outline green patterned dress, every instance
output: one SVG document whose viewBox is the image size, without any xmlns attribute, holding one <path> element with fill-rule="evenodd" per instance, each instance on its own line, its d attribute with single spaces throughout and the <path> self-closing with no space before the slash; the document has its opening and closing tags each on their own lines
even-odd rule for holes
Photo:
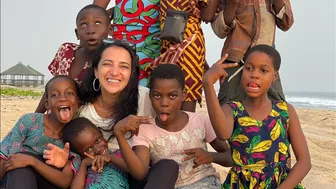
<svg viewBox="0 0 336 189">
<path fill-rule="evenodd" d="M 228 175 L 222 187 L 226 189 L 232 188 L 235 189 L 270 189 L 277 188 L 287 177 L 290 170 L 287 166 L 286 162 L 290 157 L 290 151 L 289 147 L 290 143 L 288 136 L 289 118 L 287 106 L 287 102 L 280 102 L 272 101 L 272 110 L 265 120 L 260 121 L 251 118 L 241 102 L 233 102 L 229 103 L 234 116 L 234 131 L 229 141 L 234 165 L 230 170 Z M 303 189 L 304 187 L 299 185 L 295 188 Z"/>
</svg>

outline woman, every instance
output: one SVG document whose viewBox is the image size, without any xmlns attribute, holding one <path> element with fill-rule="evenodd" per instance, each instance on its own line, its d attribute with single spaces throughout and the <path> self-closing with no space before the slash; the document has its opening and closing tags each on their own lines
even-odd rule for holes
<svg viewBox="0 0 336 189">
<path fill-rule="evenodd" d="M 144 68 L 149 65 L 152 61 L 160 55 L 160 42 L 159 35 L 160 31 L 159 14 L 159 6 L 160 0 L 116 0 L 114 7 L 108 10 L 111 15 L 111 19 L 113 19 L 113 38 L 120 39 L 118 40 L 124 39 L 136 44 L 136 52 L 139 58 L 140 72 L 139 81 L 141 86 L 147 86 L 148 82 L 148 73 L 144 71 Z M 106 9 L 111 0 L 94 0 L 94 4 L 96 4 Z"/>
<path fill-rule="evenodd" d="M 137 57 L 132 45 L 126 41 L 112 40 L 103 40 L 102 46 L 98 49 L 90 70 L 88 75 L 84 80 L 81 87 L 80 99 L 84 105 L 79 109 L 79 116 L 88 118 L 93 123 L 99 127 L 103 132 L 104 138 L 109 141 L 109 150 L 114 151 L 118 151 L 119 147 L 113 135 L 113 129 L 115 125 L 120 124 L 138 125 L 150 122 L 152 114 L 154 115 L 148 95 L 148 89 L 144 87 L 138 86 L 139 67 Z M 163 160 L 158 166 L 151 168 L 151 172 L 147 183 L 147 179 L 143 182 L 136 182 L 131 179 L 131 188 L 142 188 L 144 184 L 150 185 L 154 188 L 160 183 L 167 187 L 174 186 L 177 178 L 178 167 L 176 163 L 169 160 Z M 45 158 L 49 159 L 49 163 L 58 167 L 63 167 L 68 157 L 69 151 L 69 145 L 63 150 L 50 145 L 51 150 L 45 152 Z M 121 158 L 115 158 L 113 164 L 127 171 L 127 167 Z M 172 176 L 176 172 L 176 178 L 168 179 L 162 176 L 162 170 L 172 172 Z"/>
</svg>

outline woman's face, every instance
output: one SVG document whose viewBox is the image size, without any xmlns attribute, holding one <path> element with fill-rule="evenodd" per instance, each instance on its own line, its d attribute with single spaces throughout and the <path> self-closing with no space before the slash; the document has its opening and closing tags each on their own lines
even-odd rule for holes
<svg viewBox="0 0 336 189">
<path fill-rule="evenodd" d="M 95 68 L 95 75 L 99 80 L 101 88 L 102 94 L 106 93 L 110 94 L 117 95 L 127 86 L 131 76 L 132 71 L 131 56 L 128 51 L 123 48 L 115 46 L 113 46 L 104 50 L 97 68 Z"/>
</svg>

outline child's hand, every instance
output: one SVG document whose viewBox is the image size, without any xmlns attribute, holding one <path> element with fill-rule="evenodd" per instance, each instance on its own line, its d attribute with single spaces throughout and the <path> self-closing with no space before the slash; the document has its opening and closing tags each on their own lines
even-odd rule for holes
<svg viewBox="0 0 336 189">
<path fill-rule="evenodd" d="M 213 157 L 210 152 L 203 150 L 205 149 L 199 148 L 196 148 L 192 149 L 184 150 L 184 153 L 189 156 L 187 156 L 181 160 L 183 161 L 187 161 L 191 159 L 193 159 L 194 164 L 193 168 L 195 168 L 199 166 L 200 165 L 205 164 L 209 164 L 213 162 Z"/>
<path fill-rule="evenodd" d="M 137 135 L 138 134 L 139 126 L 142 124 L 150 124 L 152 120 L 151 116 L 140 116 L 130 115 L 125 118 L 121 120 L 116 124 L 114 128 L 114 132 L 115 136 L 125 136 L 126 133 L 130 131 L 135 134 Z"/>
<path fill-rule="evenodd" d="M 208 85 L 212 85 L 220 79 L 222 84 L 228 74 L 227 73 L 224 69 L 238 66 L 238 63 L 224 63 L 224 62 L 228 56 L 226 53 L 226 55 L 219 60 L 219 61 L 212 65 L 212 66 L 205 74 L 203 78 L 203 84 Z"/>
<path fill-rule="evenodd" d="M 20 168 L 31 166 L 33 165 L 35 160 L 37 160 L 33 157 L 25 154 L 11 154 L 8 158 L 5 163 L 5 169 L 7 172 L 15 169 Z"/>
<path fill-rule="evenodd" d="M 86 165 L 87 166 L 93 165 L 92 164 L 93 159 L 89 157 L 87 157 L 83 159 L 81 163 Z"/>
<path fill-rule="evenodd" d="M 67 162 L 68 161 L 70 148 L 69 143 L 67 143 L 65 144 L 64 149 L 59 148 L 59 147 L 54 145 L 48 142 L 47 147 L 50 150 L 44 150 L 43 153 L 43 158 L 46 159 L 46 164 L 55 166 L 55 167 L 59 168 L 63 168 Z"/>
<path fill-rule="evenodd" d="M 107 154 L 103 155 L 98 155 L 93 158 L 92 163 L 92 170 L 100 173 L 104 170 L 103 169 L 105 163 L 109 163 L 111 160 L 110 154 Z"/>
</svg>

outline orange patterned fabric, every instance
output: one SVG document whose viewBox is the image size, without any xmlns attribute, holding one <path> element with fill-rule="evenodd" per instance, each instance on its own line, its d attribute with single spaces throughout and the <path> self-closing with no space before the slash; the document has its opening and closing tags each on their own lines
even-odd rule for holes
<svg viewBox="0 0 336 189">
<path fill-rule="evenodd" d="M 161 1 L 160 10 L 160 26 L 162 31 L 165 21 L 167 9 L 171 9 L 176 10 L 190 12 L 184 35 L 184 41 L 181 43 L 177 43 L 170 41 L 162 40 L 161 53 L 160 57 L 158 58 L 146 68 L 149 73 L 153 69 L 158 65 L 164 63 L 173 63 L 179 65 L 185 73 L 186 88 L 188 95 L 186 101 L 196 101 L 200 102 L 202 98 L 202 78 L 204 74 L 205 54 L 205 41 L 203 33 L 201 26 L 201 17 L 200 6 L 207 6 L 208 0 L 199 1 L 199 0 L 167 0 Z"/>
</svg>

